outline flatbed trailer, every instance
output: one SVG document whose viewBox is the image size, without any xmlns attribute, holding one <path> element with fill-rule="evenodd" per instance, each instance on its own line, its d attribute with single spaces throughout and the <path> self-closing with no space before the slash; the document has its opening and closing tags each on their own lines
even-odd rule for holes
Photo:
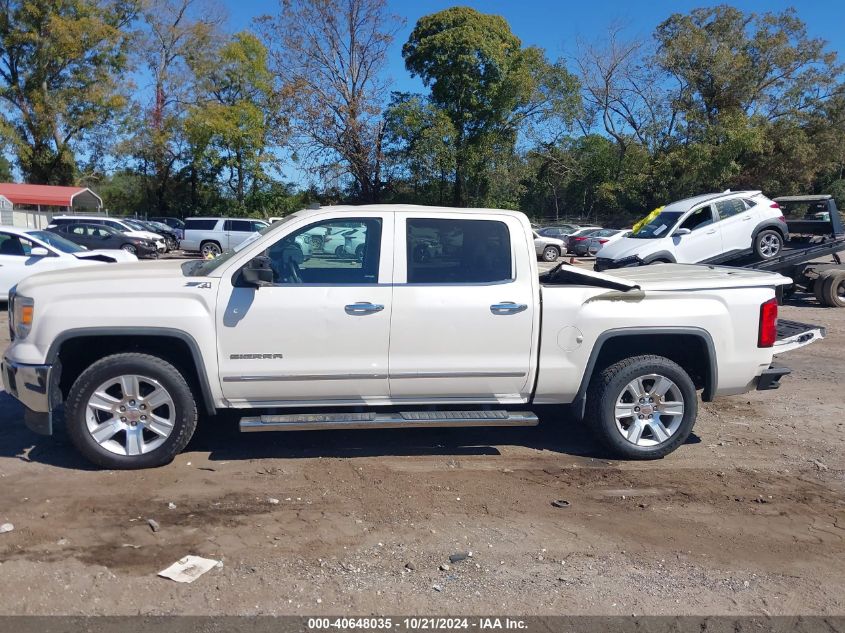
<svg viewBox="0 0 845 633">
<path fill-rule="evenodd" d="M 723 263 L 727 265 L 776 272 L 792 279 L 794 284 L 784 292 L 790 294 L 798 289 L 813 293 L 820 304 L 831 307 L 845 307 L 845 270 L 840 253 L 845 252 L 845 231 L 840 213 L 831 195 L 810 195 L 806 196 L 786 196 L 774 199 L 783 209 L 790 235 L 780 254 L 771 259 L 761 261 L 748 255 Z"/>
</svg>

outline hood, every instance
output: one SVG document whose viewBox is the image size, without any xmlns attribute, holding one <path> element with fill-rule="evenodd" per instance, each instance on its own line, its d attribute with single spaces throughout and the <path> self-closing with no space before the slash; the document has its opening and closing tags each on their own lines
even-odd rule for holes
<svg viewBox="0 0 845 633">
<path fill-rule="evenodd" d="M 610 259 L 616 261 L 633 256 L 637 256 L 644 257 L 653 253 L 662 248 L 665 238 L 649 239 L 640 239 L 627 237 L 623 237 L 607 244 L 602 248 L 600 257 Z"/>
<path fill-rule="evenodd" d="M 139 260 L 135 255 L 121 249 L 96 249 L 73 253 L 74 256 L 82 260 L 92 260 L 103 261 L 108 263 L 123 262 L 135 262 Z"/>
<path fill-rule="evenodd" d="M 106 266 L 92 266 L 74 267 L 39 273 L 26 278 L 18 284 L 18 293 L 28 296 L 42 288 L 49 287 L 51 292 L 56 291 L 82 292 L 100 295 L 109 295 L 113 297 L 122 292 L 131 292 L 142 285 L 152 288 L 157 284 L 163 284 L 172 279 L 183 285 L 186 279 L 183 275 L 181 267 L 185 260 L 152 260 L 110 264 Z"/>
<path fill-rule="evenodd" d="M 791 284 L 791 280 L 779 274 L 752 269 L 686 264 L 663 264 L 617 269 L 607 273 L 603 273 L 582 269 L 566 264 L 562 264 L 545 276 L 543 282 L 552 285 L 569 284 L 590 285 L 625 291 L 633 290 L 654 291 L 703 290 L 725 288 L 756 287 L 772 287 Z"/>
</svg>

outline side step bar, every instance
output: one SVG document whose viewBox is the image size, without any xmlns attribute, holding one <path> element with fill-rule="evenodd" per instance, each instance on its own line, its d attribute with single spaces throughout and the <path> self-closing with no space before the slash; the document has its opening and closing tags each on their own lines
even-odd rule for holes
<svg viewBox="0 0 845 633">
<path fill-rule="evenodd" d="M 342 429 L 467 427 L 536 426 L 539 422 L 536 415 L 528 411 L 512 412 L 499 410 L 493 411 L 419 411 L 392 413 L 348 413 L 267 415 L 242 418 L 239 424 L 240 432 L 317 430 Z"/>
</svg>

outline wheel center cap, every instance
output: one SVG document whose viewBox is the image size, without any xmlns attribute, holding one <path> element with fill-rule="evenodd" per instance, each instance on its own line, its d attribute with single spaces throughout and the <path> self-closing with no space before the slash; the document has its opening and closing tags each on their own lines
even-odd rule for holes
<svg viewBox="0 0 845 633">
<path fill-rule="evenodd" d="M 647 405 L 641 405 L 640 409 L 640 413 L 644 415 L 648 415 L 653 413 L 654 411 L 654 406 L 650 404 L 645 404 Z"/>
</svg>

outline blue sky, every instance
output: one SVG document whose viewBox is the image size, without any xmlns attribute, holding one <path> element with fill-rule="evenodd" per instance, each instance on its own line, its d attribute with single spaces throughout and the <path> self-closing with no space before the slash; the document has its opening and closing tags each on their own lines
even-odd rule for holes
<svg viewBox="0 0 845 633">
<path fill-rule="evenodd" d="M 649 37 L 656 26 L 673 12 L 686 12 L 694 8 L 719 4 L 701 1 L 675 0 L 626 1 L 618 0 L 595 0 L 588 2 L 581 0 L 498 0 L 451 2 L 439 0 L 389 0 L 390 11 L 406 19 L 405 27 L 399 32 L 390 53 L 388 71 L 396 91 L 421 91 L 422 87 L 420 82 L 409 77 L 401 56 L 401 48 L 419 17 L 456 5 L 470 6 L 482 12 L 500 14 L 509 22 L 513 31 L 525 44 L 543 47 L 551 59 L 573 53 L 578 38 L 594 41 L 601 38 L 611 23 L 623 23 L 627 37 Z M 791 6 L 797 7 L 799 17 L 806 22 L 810 36 L 826 39 L 831 49 L 843 54 L 845 50 L 845 3 L 828 0 L 805 0 L 801 2 L 777 0 L 749 0 L 726 3 L 746 11 L 761 12 L 770 11 L 779 12 Z M 278 11 L 278 0 L 220 0 L 229 12 L 229 29 L 234 31 L 248 27 L 254 16 Z"/>
</svg>

